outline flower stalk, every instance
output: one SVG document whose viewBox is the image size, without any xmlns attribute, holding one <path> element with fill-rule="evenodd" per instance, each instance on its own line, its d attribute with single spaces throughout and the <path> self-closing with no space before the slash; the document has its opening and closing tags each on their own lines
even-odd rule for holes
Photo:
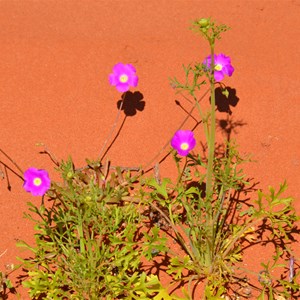
<svg viewBox="0 0 300 300">
<path fill-rule="evenodd" d="M 208 201 L 212 201 L 213 190 L 212 186 L 213 174 L 213 166 L 215 147 L 215 133 L 216 127 L 215 106 L 215 89 L 214 68 L 214 44 L 212 43 L 210 44 L 211 48 L 211 74 L 210 79 L 211 101 L 211 110 L 210 117 L 211 115 L 211 120 L 208 138 L 209 136 L 208 145 L 208 163 L 207 167 L 206 186 L 206 196 Z"/>
</svg>

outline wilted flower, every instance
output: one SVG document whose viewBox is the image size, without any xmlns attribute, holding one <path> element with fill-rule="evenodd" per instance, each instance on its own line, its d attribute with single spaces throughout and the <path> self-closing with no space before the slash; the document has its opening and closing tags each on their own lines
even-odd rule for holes
<svg viewBox="0 0 300 300">
<path fill-rule="evenodd" d="M 113 71 L 114 72 L 109 75 L 109 81 L 112 86 L 116 86 L 117 90 L 120 92 L 125 92 L 129 90 L 130 86 L 135 87 L 137 86 L 138 82 L 138 78 L 136 74 L 136 69 L 130 64 L 126 64 L 118 63 L 113 67 Z"/>
<path fill-rule="evenodd" d="M 23 187 L 26 191 L 31 193 L 34 196 L 42 196 L 47 192 L 50 187 L 51 183 L 48 173 L 46 170 L 41 170 L 34 168 L 30 168 L 26 170 L 24 174 L 24 178 L 25 182 L 24 181 Z"/>
<path fill-rule="evenodd" d="M 187 156 L 191 150 L 195 147 L 196 143 L 193 132 L 189 130 L 178 130 L 174 135 L 171 141 L 171 145 L 176 151 L 177 149 L 178 154 L 182 156 Z"/>
<path fill-rule="evenodd" d="M 222 81 L 225 75 L 230 76 L 231 76 L 234 71 L 234 69 L 231 63 L 230 57 L 225 55 L 221 53 L 222 54 L 216 55 L 215 53 L 214 58 L 214 77 L 216 81 Z M 211 55 L 204 60 L 203 64 L 209 69 L 211 68 Z"/>
</svg>

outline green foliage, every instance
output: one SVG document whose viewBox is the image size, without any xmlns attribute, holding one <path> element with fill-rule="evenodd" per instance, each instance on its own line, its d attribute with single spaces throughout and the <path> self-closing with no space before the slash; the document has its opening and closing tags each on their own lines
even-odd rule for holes
<svg viewBox="0 0 300 300">
<path fill-rule="evenodd" d="M 167 293 L 156 276 L 144 272 L 141 267 L 143 259 L 152 260 L 153 248 L 159 252 L 167 250 L 164 244 L 165 239 L 159 235 L 156 226 L 147 231 L 143 229 L 144 222 L 143 209 L 139 204 L 129 197 L 133 179 L 127 174 L 126 178 L 121 181 L 116 173 L 111 173 L 109 177 L 103 182 L 99 171 L 89 168 L 85 170 L 76 170 L 71 160 L 61 164 L 59 170 L 63 179 L 63 183 L 53 183 L 49 193 L 51 204 L 49 208 L 43 205 L 37 207 L 29 203 L 30 214 L 25 216 L 35 223 L 35 233 L 36 246 L 32 247 L 23 242 L 18 244 L 32 251 L 33 258 L 23 261 L 25 267 L 28 271 L 28 278 L 23 285 L 29 289 L 31 299 L 65 299 L 117 299 L 121 298 L 132 299 L 151 299 L 160 293 Z"/>
<path fill-rule="evenodd" d="M 176 88 L 176 93 L 185 92 L 183 91 L 188 92 L 191 96 L 195 97 L 195 93 L 196 91 L 200 91 L 201 87 L 201 86 L 206 84 L 206 82 L 202 77 L 204 73 L 204 72 L 203 68 L 201 64 L 195 64 L 193 68 L 191 65 L 185 66 L 183 64 L 183 67 L 185 75 L 185 81 L 184 83 L 180 83 L 180 82 L 175 76 L 174 79 L 170 78 L 170 82 L 172 87 Z"/>
<path fill-rule="evenodd" d="M 285 299 L 298 299 L 300 296 L 300 284 L 296 282 L 298 276 L 300 276 L 300 272 L 299 272 L 293 276 L 289 280 L 281 278 L 274 278 L 270 275 L 277 269 L 281 269 L 286 266 L 280 262 L 280 258 L 284 255 L 284 251 L 278 247 L 276 251 L 271 260 L 266 263 L 261 264 L 263 268 L 259 275 L 259 281 L 262 287 L 262 291 L 258 297 L 258 299 L 265 299 L 265 294 L 269 295 L 269 299 L 276 299 L 279 295 Z"/>
<path fill-rule="evenodd" d="M 9 277 L 9 273 L 7 272 L 2 272 L 1 270 L 0 275 L 0 299 L 5 299 L 6 295 L 7 295 L 8 291 L 14 291 L 14 286 L 12 282 L 8 277 Z"/>
<path fill-rule="evenodd" d="M 221 38 L 221 34 L 226 31 L 230 29 L 227 25 L 224 24 L 216 25 L 215 21 L 210 18 L 200 18 L 202 19 L 195 20 L 191 28 L 192 30 L 201 34 L 211 45 L 215 45 L 215 40 L 220 40 Z"/>
<path fill-rule="evenodd" d="M 170 81 L 178 93 L 188 92 L 198 110 L 200 119 L 199 123 L 203 123 L 208 153 L 206 157 L 202 159 L 190 154 L 185 161 L 175 155 L 174 159 L 178 170 L 178 179 L 175 185 L 168 181 L 161 185 L 152 184 L 153 180 L 148 182 L 148 186 L 155 190 L 148 194 L 150 200 L 155 200 L 156 207 L 166 207 L 166 213 L 164 217 L 172 231 L 174 240 L 179 244 L 185 255 L 172 255 L 168 271 L 173 277 L 174 281 L 192 280 L 205 282 L 204 297 L 208 299 L 220 299 L 225 296 L 231 285 L 235 281 L 236 273 L 242 271 L 243 251 L 247 244 L 254 245 L 257 241 L 258 234 L 262 244 L 273 241 L 275 254 L 272 269 L 283 265 L 276 262 L 284 257 L 276 255 L 285 251 L 292 256 L 292 251 L 289 245 L 293 237 L 293 233 L 297 233 L 296 223 L 299 219 L 294 210 L 292 198 L 283 196 L 286 189 L 286 183 L 282 184 L 277 192 L 271 187 L 268 194 L 258 190 L 258 199 L 251 203 L 239 197 L 249 184 L 241 167 L 247 160 L 240 156 L 237 146 L 229 140 L 219 145 L 218 155 L 215 150 L 215 81 L 213 76 L 214 70 L 207 70 L 205 66 L 197 63 L 184 68 L 185 82 L 181 84 L 176 78 Z M 210 44 L 212 58 L 214 53 L 215 42 L 220 39 L 222 33 L 230 29 L 225 25 L 217 25 L 209 18 L 195 21 L 192 28 L 195 32 L 200 32 Z M 261 290 L 261 297 L 268 295 L 270 299 L 276 295 L 282 295 L 282 290 L 296 290 L 297 284 L 282 280 L 277 280 L 278 285 L 264 284 Z M 205 113 L 200 106 L 196 93 L 207 82 L 201 78 L 205 74 L 211 86 L 211 110 Z M 229 93 L 225 85 L 221 84 L 223 94 L 228 97 Z M 270 274 L 269 265 L 262 265 L 265 269 L 264 274 Z"/>
<path fill-rule="evenodd" d="M 276 254 L 273 258 L 273 266 L 262 264 L 265 270 L 261 273 L 270 276 L 270 285 L 268 280 L 262 280 L 261 296 L 266 295 L 284 295 L 291 290 L 298 292 L 299 284 L 278 278 L 275 285 L 271 276 L 273 269 L 286 266 L 282 263 L 283 253 L 292 253 L 289 245 L 293 239 L 296 223 L 300 218 L 295 211 L 292 198 L 283 196 L 287 187 L 286 183 L 281 184 L 278 191 L 271 187 L 268 194 L 258 190 L 257 200 L 249 203 L 236 197 L 248 184 L 240 165 L 245 162 L 240 156 L 235 144 L 226 143 L 226 153 L 223 157 L 215 158 L 214 167 L 214 197 L 212 201 L 207 201 L 203 188 L 203 178 L 200 174 L 198 179 L 193 175 L 191 179 L 187 180 L 182 179 L 183 170 L 179 170 L 181 180 L 175 185 L 168 179 L 164 180 L 160 186 L 152 178 L 148 182 L 148 186 L 152 189 L 148 195 L 149 199 L 155 207 L 164 207 L 165 215 L 163 216 L 172 230 L 174 240 L 179 244 L 184 254 L 170 252 L 171 258 L 167 273 L 172 275 L 174 282 L 194 280 L 205 282 L 205 299 L 222 299 L 221 295 L 225 295 L 237 273 L 246 272 L 243 263 L 243 248 L 247 245 L 256 244 L 259 237 L 262 244 L 272 242 Z M 203 167 L 202 160 L 188 158 L 183 167 L 189 168 L 189 174 L 196 174 L 197 167 Z M 298 274 L 294 276 L 294 280 L 300 275 Z M 258 274 L 258 278 L 263 276 Z"/>
</svg>

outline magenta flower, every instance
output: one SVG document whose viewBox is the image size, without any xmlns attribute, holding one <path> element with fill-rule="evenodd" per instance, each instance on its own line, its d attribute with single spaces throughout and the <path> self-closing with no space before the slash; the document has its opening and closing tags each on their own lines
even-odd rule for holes
<svg viewBox="0 0 300 300">
<path fill-rule="evenodd" d="M 195 147 L 196 143 L 193 132 L 189 130 L 178 130 L 174 135 L 171 141 L 171 145 L 176 151 L 177 149 L 178 154 L 182 156 L 187 156 L 191 150 Z"/>
<path fill-rule="evenodd" d="M 50 187 L 51 182 L 47 171 L 34 168 L 30 168 L 26 170 L 24 174 L 24 178 L 25 182 L 24 181 L 23 187 L 26 191 L 31 193 L 34 196 L 42 196 L 47 192 Z"/>
<path fill-rule="evenodd" d="M 231 63 L 230 57 L 226 56 L 222 53 L 218 55 L 215 54 L 214 57 L 214 77 L 216 81 L 222 81 L 225 75 L 230 76 L 231 76 L 234 71 L 234 69 Z M 211 55 L 204 60 L 203 64 L 209 69 L 211 68 Z"/>
<path fill-rule="evenodd" d="M 112 86 L 116 86 L 117 90 L 120 92 L 125 92 L 129 90 L 130 86 L 135 87 L 137 86 L 138 82 L 138 78 L 136 74 L 136 69 L 130 64 L 126 64 L 118 63 L 113 67 L 113 71 L 114 72 L 109 75 L 109 81 Z"/>
</svg>

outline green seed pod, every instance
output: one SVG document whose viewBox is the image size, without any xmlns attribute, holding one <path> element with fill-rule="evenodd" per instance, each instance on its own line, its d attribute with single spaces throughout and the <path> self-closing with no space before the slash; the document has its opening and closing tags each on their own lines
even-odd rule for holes
<svg viewBox="0 0 300 300">
<path fill-rule="evenodd" d="M 206 27 L 209 25 L 209 20 L 205 18 L 203 18 L 199 20 L 198 23 L 199 24 L 201 28 Z"/>
<path fill-rule="evenodd" d="M 90 196 L 86 196 L 85 200 L 86 202 L 90 202 L 92 199 L 92 197 Z"/>
</svg>

